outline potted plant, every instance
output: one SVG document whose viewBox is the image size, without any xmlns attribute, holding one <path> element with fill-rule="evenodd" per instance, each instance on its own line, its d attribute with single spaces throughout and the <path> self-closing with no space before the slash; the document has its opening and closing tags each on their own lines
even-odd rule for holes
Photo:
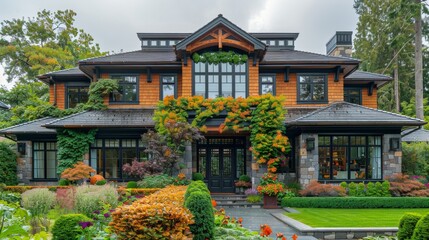
<svg viewBox="0 0 429 240">
<path fill-rule="evenodd" d="M 264 204 L 264 208 L 272 209 L 274 208 L 278 208 L 278 202 L 277 198 L 278 194 L 279 194 L 285 191 L 285 187 L 283 183 L 279 182 L 276 175 L 272 173 L 266 173 L 262 178 L 260 182 L 260 184 L 257 188 L 257 191 L 264 196 L 263 199 Z"/>
<path fill-rule="evenodd" d="M 239 180 L 235 182 L 235 185 L 238 189 L 239 193 L 244 193 L 245 190 L 252 187 L 251 178 L 249 176 L 245 175 L 241 175 L 239 178 Z"/>
</svg>

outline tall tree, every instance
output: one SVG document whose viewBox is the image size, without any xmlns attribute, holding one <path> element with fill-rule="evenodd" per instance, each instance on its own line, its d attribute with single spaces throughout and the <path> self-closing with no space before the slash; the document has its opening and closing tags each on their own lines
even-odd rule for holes
<svg viewBox="0 0 429 240">
<path fill-rule="evenodd" d="M 423 64 L 422 41 L 422 11 L 421 9 L 422 5 L 421 0 L 415 0 L 416 4 L 415 25 L 415 88 L 416 110 L 416 117 L 420 119 L 424 119 L 423 100 Z"/>
<path fill-rule="evenodd" d="M 93 37 L 81 29 L 76 28 L 74 25 L 76 13 L 71 10 L 53 12 L 46 10 L 37 13 L 37 17 L 6 20 L 1 23 L 0 36 L 0 61 L 5 68 L 5 73 L 9 82 L 14 79 L 18 79 L 22 82 L 34 81 L 36 76 L 42 74 L 53 71 L 74 67 L 80 59 L 99 56 L 106 53 L 101 52 L 98 44 L 94 43 Z"/>
</svg>

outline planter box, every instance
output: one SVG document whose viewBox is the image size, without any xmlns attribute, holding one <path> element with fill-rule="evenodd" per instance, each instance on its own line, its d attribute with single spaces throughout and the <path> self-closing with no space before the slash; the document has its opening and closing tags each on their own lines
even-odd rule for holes
<svg viewBox="0 0 429 240">
<path fill-rule="evenodd" d="M 270 196 L 266 194 L 264 194 L 263 201 L 263 208 L 266 209 L 276 209 L 280 208 L 278 206 L 277 196 Z"/>
</svg>

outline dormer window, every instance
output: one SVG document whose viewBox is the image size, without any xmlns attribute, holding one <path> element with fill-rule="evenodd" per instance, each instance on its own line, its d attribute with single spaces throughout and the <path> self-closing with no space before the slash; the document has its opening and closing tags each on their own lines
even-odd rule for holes
<svg viewBox="0 0 429 240">
<path fill-rule="evenodd" d="M 143 40 L 142 43 L 143 46 L 148 46 L 148 41 L 147 40 Z"/>
</svg>

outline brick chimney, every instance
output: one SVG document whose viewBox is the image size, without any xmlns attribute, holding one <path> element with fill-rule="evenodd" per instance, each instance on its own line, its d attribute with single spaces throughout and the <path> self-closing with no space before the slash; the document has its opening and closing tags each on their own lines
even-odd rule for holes
<svg viewBox="0 0 429 240">
<path fill-rule="evenodd" d="M 334 36 L 330 39 L 326 45 L 326 51 L 327 55 L 333 56 L 350 57 L 351 57 L 352 53 L 352 33 L 354 32 L 348 31 L 337 31 Z"/>
</svg>

